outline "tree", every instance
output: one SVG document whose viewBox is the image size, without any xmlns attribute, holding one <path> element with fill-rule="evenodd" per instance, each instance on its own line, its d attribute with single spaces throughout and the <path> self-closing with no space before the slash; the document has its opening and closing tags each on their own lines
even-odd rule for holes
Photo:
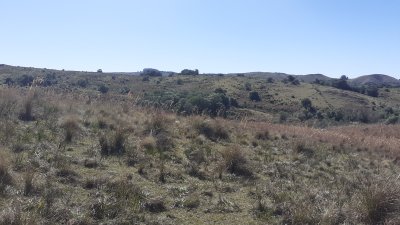
<svg viewBox="0 0 400 225">
<path fill-rule="evenodd" d="M 197 69 L 193 70 L 187 69 L 185 69 L 181 71 L 181 75 L 199 75 L 199 70 Z"/>
<path fill-rule="evenodd" d="M 249 93 L 249 97 L 251 101 L 257 101 L 255 102 L 261 101 L 261 99 L 258 92 L 254 91 L 253 91 Z"/>
<path fill-rule="evenodd" d="M 102 73 L 103 72 L 102 69 L 98 69 L 97 72 L 98 73 Z"/>
<path fill-rule="evenodd" d="M 341 77 L 341 79 L 334 81 L 333 85 L 332 86 L 339 89 L 346 90 L 352 90 L 352 88 L 348 85 L 347 80 L 348 79 L 342 79 Z"/>
<path fill-rule="evenodd" d="M 155 77 L 162 76 L 162 74 L 159 70 L 151 68 L 147 68 L 143 69 L 143 70 L 141 74 L 142 76 L 146 76 Z"/>
</svg>

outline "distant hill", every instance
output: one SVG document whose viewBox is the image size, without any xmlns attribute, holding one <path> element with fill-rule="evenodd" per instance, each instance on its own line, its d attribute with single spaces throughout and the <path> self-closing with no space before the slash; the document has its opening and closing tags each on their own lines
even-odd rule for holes
<svg viewBox="0 0 400 225">
<path fill-rule="evenodd" d="M 373 75 L 369 75 L 361 76 L 357 78 L 349 80 L 349 84 L 353 86 L 372 85 L 380 86 L 400 87 L 400 80 L 390 76 L 382 74 L 371 74 Z"/>
<path fill-rule="evenodd" d="M 330 81 L 333 79 L 329 77 L 322 74 L 308 74 L 306 75 L 297 75 L 296 78 L 298 78 L 300 81 L 310 83 L 315 82 L 316 79 L 320 80 L 318 81 L 323 81 L 325 82 Z"/>
<path fill-rule="evenodd" d="M 87 75 L 91 74 L 100 75 L 116 75 L 139 76 L 142 72 L 104 72 L 100 73 L 93 71 L 78 71 L 60 70 L 41 68 L 28 67 L 12 66 L 4 64 L 0 64 L 0 74 L 21 75 L 25 74 L 35 76 L 43 76 L 49 73 L 55 73 L 61 75 Z M 327 83 L 335 79 L 322 74 L 317 74 L 297 75 L 278 72 L 248 72 L 246 73 L 240 73 L 218 74 L 207 73 L 202 75 L 217 75 L 240 76 L 250 77 L 267 78 L 272 78 L 277 81 L 281 81 L 285 79 L 289 76 L 293 76 L 302 82 L 307 83 L 313 83 L 317 80 Z M 367 75 L 348 80 L 348 83 L 352 86 L 374 85 L 380 87 L 400 87 L 400 80 L 390 76 L 382 74 L 373 74 L 371 75 Z M 162 74 L 162 76 L 167 76 L 171 74 L 176 74 L 176 72 L 168 71 L 160 71 Z"/>
</svg>

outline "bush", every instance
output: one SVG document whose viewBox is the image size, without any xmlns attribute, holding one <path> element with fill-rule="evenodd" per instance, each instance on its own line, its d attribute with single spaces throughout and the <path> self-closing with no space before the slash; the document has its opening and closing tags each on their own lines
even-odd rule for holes
<svg viewBox="0 0 400 225">
<path fill-rule="evenodd" d="M 89 83 L 88 79 L 81 79 L 77 81 L 77 85 L 83 88 L 86 88 L 87 87 Z"/>
<path fill-rule="evenodd" d="M 370 87 L 366 89 L 366 94 L 369 96 L 374 97 L 378 97 L 379 93 L 379 92 L 377 87 Z"/>
<path fill-rule="evenodd" d="M 34 77 L 30 75 L 21 75 L 23 76 L 19 77 L 17 82 L 19 85 L 24 87 L 25 86 L 30 86 L 32 83 L 34 79 Z"/>
<path fill-rule="evenodd" d="M 158 213 L 166 211 L 167 209 L 163 200 L 159 199 L 152 199 L 154 200 L 149 200 L 145 205 L 146 210 L 153 213 Z"/>
<path fill-rule="evenodd" d="M 249 93 L 249 97 L 251 101 L 257 101 L 255 102 L 261 101 L 261 99 L 258 92 L 254 91 Z"/>
<path fill-rule="evenodd" d="M 104 94 L 108 92 L 109 90 L 109 88 L 103 84 L 102 83 L 98 89 L 98 91 L 99 91 Z"/>
<path fill-rule="evenodd" d="M 246 91 L 251 91 L 252 89 L 251 84 L 248 82 L 247 81 L 244 85 Z"/>
<path fill-rule="evenodd" d="M 13 79 L 9 77 L 8 76 L 4 82 L 4 84 L 7 84 L 5 85 L 10 86 L 14 84 L 15 83 Z"/>
<path fill-rule="evenodd" d="M 235 107 L 239 107 L 239 105 L 238 101 L 234 98 L 229 98 L 230 104 L 230 106 Z"/>
<path fill-rule="evenodd" d="M 43 77 L 43 82 L 44 83 L 40 84 L 46 87 L 54 85 L 58 83 L 57 78 L 55 72 L 51 73 L 46 74 L 44 78 Z"/>
<path fill-rule="evenodd" d="M 399 120 L 399 116 L 393 116 L 389 117 L 386 121 L 385 124 L 396 124 Z"/>
<path fill-rule="evenodd" d="M 310 110 L 312 107 L 312 103 L 310 99 L 308 98 L 303 99 L 301 100 L 301 104 L 305 109 Z"/>
</svg>

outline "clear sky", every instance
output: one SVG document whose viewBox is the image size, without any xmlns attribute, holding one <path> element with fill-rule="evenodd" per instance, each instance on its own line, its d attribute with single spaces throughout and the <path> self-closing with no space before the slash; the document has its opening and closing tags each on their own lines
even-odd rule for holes
<svg viewBox="0 0 400 225">
<path fill-rule="evenodd" d="M 345 74 L 351 77 L 375 73 L 383 73 L 400 78 L 400 1 L 396 0 L 125 0 L 0 0 L 0 63 L 14 65 L 73 70 L 94 71 L 100 68 L 105 72 L 116 71 L 138 71 L 148 67 L 171 71 L 180 71 L 185 68 L 198 69 L 202 72 L 215 72 L 219 73 L 256 71 L 281 72 L 296 74 L 321 73 L 335 77 Z"/>
</svg>

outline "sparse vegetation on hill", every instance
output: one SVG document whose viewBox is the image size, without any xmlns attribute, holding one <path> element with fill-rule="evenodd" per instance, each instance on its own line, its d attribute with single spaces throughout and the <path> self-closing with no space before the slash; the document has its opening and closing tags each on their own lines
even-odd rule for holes
<svg viewBox="0 0 400 225">
<path fill-rule="evenodd" d="M 400 220 L 399 173 L 400 124 L 398 125 L 400 92 L 397 88 L 378 89 L 378 98 L 321 84 L 303 81 L 298 77 L 282 82 L 278 75 L 272 82 L 263 76 L 219 76 L 209 75 L 187 76 L 135 76 L 120 74 L 57 71 L 1 66 L 0 72 L 0 148 L 0 224 L 332 224 L 398 224 Z M 19 85 L 20 78 L 26 79 L 26 75 L 45 83 Z M 108 88 L 106 94 L 99 93 L 101 85 Z M 258 100 L 250 97 L 255 91 Z"/>
</svg>

